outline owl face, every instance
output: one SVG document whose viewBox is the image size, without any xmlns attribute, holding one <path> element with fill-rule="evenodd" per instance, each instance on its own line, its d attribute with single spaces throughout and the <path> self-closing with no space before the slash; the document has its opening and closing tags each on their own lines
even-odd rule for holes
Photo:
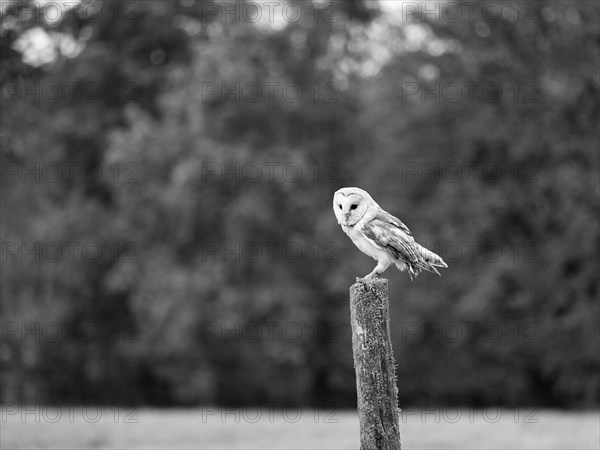
<svg viewBox="0 0 600 450">
<path fill-rule="evenodd" d="M 366 213 L 370 205 L 374 205 L 375 203 L 368 193 L 358 188 L 343 188 L 334 193 L 333 206 L 334 212 L 338 221 L 338 224 L 346 226 L 354 226 L 357 222 L 361 220 Z"/>
</svg>

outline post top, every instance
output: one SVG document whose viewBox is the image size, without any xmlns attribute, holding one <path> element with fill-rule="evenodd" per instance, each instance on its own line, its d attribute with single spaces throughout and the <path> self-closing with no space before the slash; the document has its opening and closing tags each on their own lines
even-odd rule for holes
<svg viewBox="0 0 600 450">
<path fill-rule="evenodd" d="M 374 278 L 358 280 L 350 287 L 350 291 L 361 290 L 371 290 L 386 289 L 388 284 L 388 279 L 381 277 L 377 277 L 379 278 Z"/>
</svg>

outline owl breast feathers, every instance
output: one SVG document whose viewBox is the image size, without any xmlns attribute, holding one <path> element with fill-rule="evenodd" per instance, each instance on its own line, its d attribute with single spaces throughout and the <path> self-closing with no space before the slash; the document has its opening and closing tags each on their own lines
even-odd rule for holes
<svg viewBox="0 0 600 450">
<path fill-rule="evenodd" d="M 378 262 L 374 270 L 363 278 L 357 278 L 360 282 L 380 275 L 393 263 L 401 271 L 407 270 L 412 279 L 424 270 L 440 275 L 436 267 L 447 267 L 446 263 L 436 254 L 416 243 L 408 227 L 398 219 L 381 208 L 366 191 L 355 187 L 340 188 L 334 195 L 333 208 L 337 219 L 343 230 L 363 253 L 373 258 Z"/>
</svg>

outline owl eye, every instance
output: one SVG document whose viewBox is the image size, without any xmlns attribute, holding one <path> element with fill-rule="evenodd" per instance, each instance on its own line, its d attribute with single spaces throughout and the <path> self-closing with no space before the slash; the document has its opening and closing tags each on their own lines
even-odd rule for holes
<svg viewBox="0 0 600 450">
<path fill-rule="evenodd" d="M 341 204 L 338 205 L 340 210 L 341 208 L 342 210 L 342 205 Z"/>
<path fill-rule="evenodd" d="M 356 209 L 358 205 L 356 204 L 352 204 L 350 209 L 353 210 L 355 210 Z"/>
</svg>

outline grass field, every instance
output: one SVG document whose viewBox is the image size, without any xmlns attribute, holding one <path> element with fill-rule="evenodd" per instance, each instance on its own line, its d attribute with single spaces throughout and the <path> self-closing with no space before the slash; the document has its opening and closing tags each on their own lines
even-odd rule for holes
<svg viewBox="0 0 600 450">
<path fill-rule="evenodd" d="M 355 449 L 359 447 L 359 428 L 357 415 L 353 411 L 280 409 L 266 407 L 238 409 L 219 409 L 212 407 L 185 410 L 119 409 L 89 407 L 83 408 L 56 406 L 18 408 L 10 405 L 3 405 L 0 442 L 1 449 L 94 449 L 98 448 L 127 449 L 276 449 L 284 448 L 317 449 Z M 457 409 L 442 409 L 404 410 L 401 420 L 403 449 L 598 449 L 600 444 L 600 412 L 565 412 L 532 409 L 512 410 L 491 408 L 487 410 Z"/>
</svg>

